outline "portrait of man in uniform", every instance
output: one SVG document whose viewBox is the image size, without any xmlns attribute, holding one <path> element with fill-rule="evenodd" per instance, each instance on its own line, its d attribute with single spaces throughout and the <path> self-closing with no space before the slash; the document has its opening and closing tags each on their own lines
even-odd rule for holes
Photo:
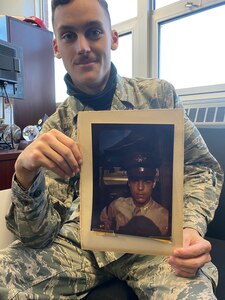
<svg viewBox="0 0 225 300">
<path fill-rule="evenodd" d="M 115 231 L 116 233 L 134 235 L 146 237 L 164 236 L 168 236 L 169 223 L 169 214 L 168 210 L 153 199 L 152 193 L 157 183 L 159 163 L 156 157 L 154 157 L 150 152 L 134 151 L 127 155 L 124 163 L 126 170 L 128 179 L 127 183 L 130 193 L 129 197 L 120 197 L 114 200 L 107 206 L 105 206 L 100 215 L 100 222 L 102 222 L 102 229 Z"/>
<path fill-rule="evenodd" d="M 93 167 L 94 181 L 92 223 L 92 231 L 98 231 L 111 232 L 115 234 L 121 234 L 137 236 L 170 239 L 171 235 L 172 186 L 173 143 L 174 133 L 173 125 L 149 124 L 105 124 L 103 125 L 93 125 Z"/>
</svg>

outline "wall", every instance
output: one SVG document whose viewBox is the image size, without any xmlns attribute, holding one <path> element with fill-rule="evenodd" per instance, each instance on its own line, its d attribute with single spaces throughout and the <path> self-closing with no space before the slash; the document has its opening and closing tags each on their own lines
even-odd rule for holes
<svg viewBox="0 0 225 300">
<path fill-rule="evenodd" d="M 34 16 L 41 17 L 41 0 L 1 0 L 0 5 L 0 15 L 17 16 Z"/>
</svg>

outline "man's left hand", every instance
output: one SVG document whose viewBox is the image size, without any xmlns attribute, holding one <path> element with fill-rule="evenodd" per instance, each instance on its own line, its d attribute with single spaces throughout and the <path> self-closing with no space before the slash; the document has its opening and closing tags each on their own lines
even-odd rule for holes
<svg viewBox="0 0 225 300">
<path fill-rule="evenodd" d="M 211 252 L 211 244 L 207 240 L 203 239 L 195 229 L 189 228 L 185 228 L 183 231 L 183 248 L 179 248 L 174 250 L 173 255 L 169 257 L 168 262 L 172 267 L 175 271 L 176 275 L 184 277 L 195 277 L 198 270 L 200 268 L 206 263 L 211 261 L 210 250 Z"/>
</svg>

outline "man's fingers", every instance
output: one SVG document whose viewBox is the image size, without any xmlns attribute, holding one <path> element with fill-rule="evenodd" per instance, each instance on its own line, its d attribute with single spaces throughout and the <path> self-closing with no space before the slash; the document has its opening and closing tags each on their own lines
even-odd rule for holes
<svg viewBox="0 0 225 300">
<path fill-rule="evenodd" d="M 193 258 L 198 257 L 205 253 L 209 253 L 211 250 L 211 244 L 207 241 L 202 239 L 200 242 L 201 243 L 201 247 L 200 248 L 199 243 L 197 244 L 190 245 L 189 247 L 185 248 L 180 248 L 175 250 L 174 252 L 174 256 L 182 258 Z"/>
<path fill-rule="evenodd" d="M 82 161 L 80 150 L 75 141 L 61 132 L 55 129 L 53 129 L 48 132 L 42 134 L 35 140 L 21 153 L 16 162 L 15 166 L 16 176 L 19 181 L 24 188 L 28 189 L 32 183 L 36 175 L 42 167 L 43 167 L 52 171 L 61 177 L 72 177 L 76 173 L 80 172 L 80 165 Z"/>
<path fill-rule="evenodd" d="M 78 163 L 71 150 L 63 145 L 63 144 L 58 145 L 55 142 L 53 146 L 52 144 L 52 148 L 46 148 L 43 152 L 44 155 L 52 162 L 59 168 L 63 170 L 63 172 L 69 176 L 72 176 L 74 172 L 79 172 L 79 167 Z"/>
<path fill-rule="evenodd" d="M 67 147 L 67 148 L 71 150 L 71 152 L 75 158 L 76 158 L 76 163 L 77 161 L 78 165 L 81 165 L 82 161 L 82 158 L 80 150 L 77 144 L 70 138 L 60 132 L 56 130 L 55 129 L 56 133 L 56 137 L 60 143 L 61 143 Z M 69 155 L 70 153 L 70 152 L 68 153 Z"/>
<path fill-rule="evenodd" d="M 179 258 L 173 256 L 168 259 L 168 263 L 176 270 L 180 272 L 181 270 L 183 274 L 184 272 L 188 273 L 193 274 L 207 262 L 209 262 L 211 261 L 211 257 L 209 253 L 207 253 L 198 257 L 186 259 L 181 258 L 177 257 Z"/>
<path fill-rule="evenodd" d="M 75 169 L 70 167 L 65 159 L 60 155 L 54 151 L 46 151 L 44 154 L 42 161 L 42 166 L 56 173 L 62 177 L 68 176 L 69 177 L 73 176 L 75 172 L 74 170 Z M 79 168 L 77 164 L 77 173 L 79 170 Z"/>
<path fill-rule="evenodd" d="M 186 270 L 178 269 L 174 269 L 174 271 L 177 276 L 181 276 L 187 278 L 191 278 L 195 277 L 198 270 L 199 269 L 193 270 Z"/>
<path fill-rule="evenodd" d="M 49 160 L 53 162 L 57 165 L 59 169 L 63 170 L 63 171 L 66 175 L 71 176 L 75 173 L 79 172 L 80 170 L 81 155 L 78 147 L 75 142 L 71 139 L 62 134 L 57 131 L 53 134 L 55 135 L 50 135 L 46 134 L 41 137 L 42 141 L 44 144 L 48 144 L 48 147 L 42 147 L 41 143 L 39 146 L 39 149 Z"/>
</svg>

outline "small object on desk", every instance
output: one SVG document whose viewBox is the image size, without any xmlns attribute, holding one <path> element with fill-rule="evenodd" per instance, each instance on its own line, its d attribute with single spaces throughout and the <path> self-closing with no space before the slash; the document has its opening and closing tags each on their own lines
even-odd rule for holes
<svg viewBox="0 0 225 300">
<path fill-rule="evenodd" d="M 21 137 L 21 131 L 20 127 L 14 124 L 10 125 L 7 125 L 3 130 L 0 137 L 0 149 L 5 150 L 15 149 L 19 142 Z"/>
<path fill-rule="evenodd" d="M 24 139 L 27 141 L 33 141 L 36 137 L 38 135 L 39 131 L 36 125 L 29 125 L 27 126 L 23 129 L 23 130 L 22 134 Z"/>
</svg>

